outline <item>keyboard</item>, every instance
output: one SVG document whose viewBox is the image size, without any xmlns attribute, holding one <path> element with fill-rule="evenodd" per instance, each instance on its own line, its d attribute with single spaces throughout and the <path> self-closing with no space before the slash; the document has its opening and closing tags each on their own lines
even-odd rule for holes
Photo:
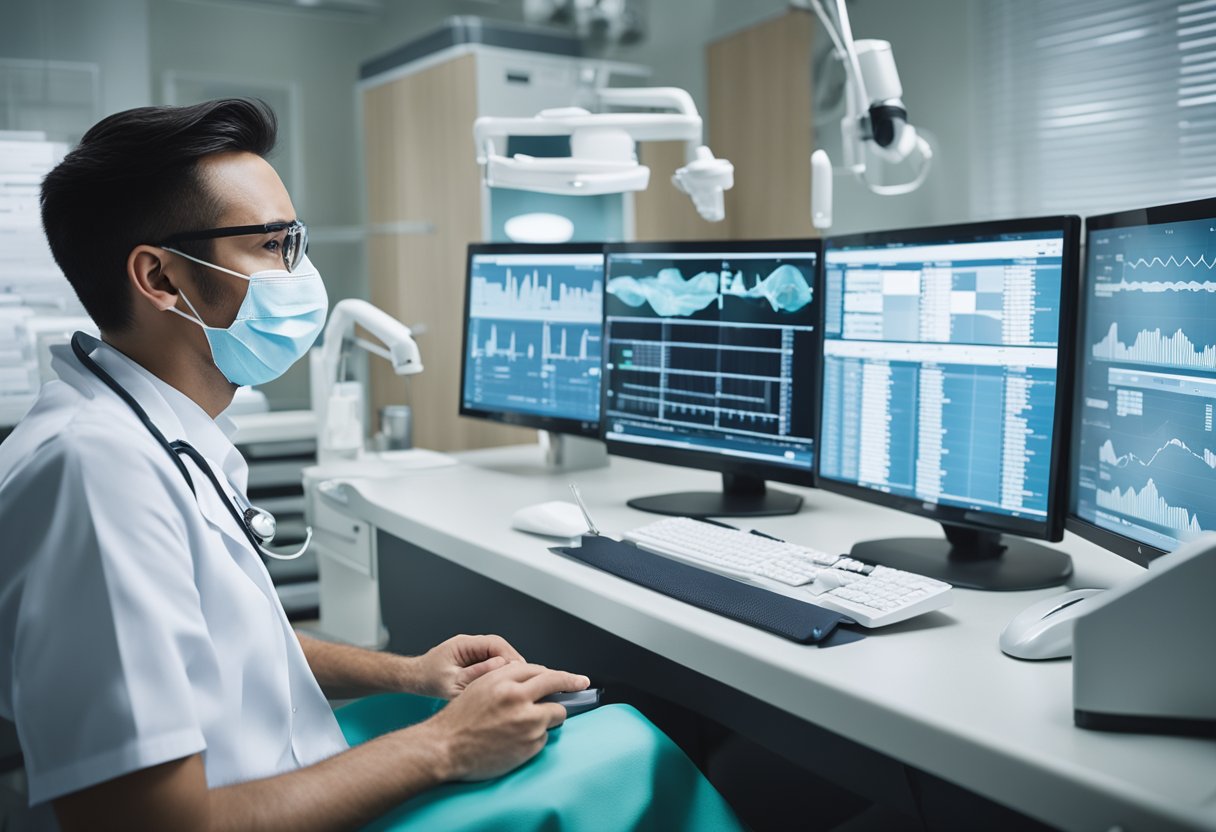
<svg viewBox="0 0 1216 832">
<path fill-rule="evenodd" d="M 836 555 L 757 534 L 683 517 L 670 517 L 628 531 L 623 538 L 645 550 L 747 582 L 755 583 L 848 616 L 864 627 L 873 628 L 889 625 L 947 606 L 951 601 L 951 585 L 925 576 L 879 565 L 867 564 L 844 555 Z"/>
</svg>

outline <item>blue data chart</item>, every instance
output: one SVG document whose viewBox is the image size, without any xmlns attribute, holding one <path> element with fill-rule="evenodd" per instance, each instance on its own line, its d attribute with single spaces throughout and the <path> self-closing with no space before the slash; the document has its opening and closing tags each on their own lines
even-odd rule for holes
<svg viewBox="0 0 1216 832">
<path fill-rule="evenodd" d="M 1048 515 L 1056 400 L 1064 235 L 1057 231 L 935 243 L 826 248 L 824 372 L 820 434 L 820 473 L 823 477 L 891 495 L 1010 517 L 1044 520 Z"/>
<path fill-rule="evenodd" d="M 605 421 L 608 440 L 731 455 L 760 462 L 808 470 L 812 467 L 817 310 L 812 297 L 817 256 L 809 252 L 782 254 L 769 252 L 683 255 L 639 253 L 609 255 L 605 307 L 606 332 Z"/>
<path fill-rule="evenodd" d="M 599 419 L 603 286 L 603 256 L 596 254 L 504 255 L 475 255 L 470 268 L 463 401 L 467 409 L 531 414 L 594 423 Z"/>
<path fill-rule="evenodd" d="M 1079 406 L 1080 431 L 1074 475 L 1073 508 L 1078 516 L 1101 527 L 1167 551 L 1205 530 L 1216 530 L 1216 435 L 1213 431 L 1213 411 L 1216 404 L 1216 221 L 1201 220 L 1164 224 L 1096 229 L 1090 232 Z"/>
<path fill-rule="evenodd" d="M 831 249 L 825 254 L 826 336 L 854 340 L 1020 346 L 1054 346 L 1058 337 L 1063 245 L 1062 236 L 1058 235 L 1024 235 L 1016 239 L 881 248 Z"/>
</svg>

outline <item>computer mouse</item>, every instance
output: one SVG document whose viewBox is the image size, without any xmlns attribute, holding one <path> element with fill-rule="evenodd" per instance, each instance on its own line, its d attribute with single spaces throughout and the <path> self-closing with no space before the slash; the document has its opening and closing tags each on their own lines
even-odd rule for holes
<svg viewBox="0 0 1216 832">
<path fill-rule="evenodd" d="M 582 512 L 576 504 L 564 501 L 552 501 L 523 507 L 514 513 L 510 521 L 511 528 L 530 533 L 566 539 L 580 536 L 588 531 L 588 524 Z"/>
<path fill-rule="evenodd" d="M 1072 655 L 1074 626 L 1077 619 L 1085 614 L 1091 605 L 1082 603 L 1087 599 L 1104 591 L 1099 589 L 1076 589 L 1044 600 L 1032 605 L 1014 617 L 1002 632 L 999 641 L 1000 649 L 1006 654 L 1019 659 L 1038 660 L 1068 657 Z"/>
<path fill-rule="evenodd" d="M 589 688 L 583 691 L 569 692 L 559 692 L 542 698 L 539 702 L 555 702 L 564 706 L 567 712 L 566 716 L 569 718 L 593 709 L 599 706 L 602 695 L 602 688 Z"/>
</svg>

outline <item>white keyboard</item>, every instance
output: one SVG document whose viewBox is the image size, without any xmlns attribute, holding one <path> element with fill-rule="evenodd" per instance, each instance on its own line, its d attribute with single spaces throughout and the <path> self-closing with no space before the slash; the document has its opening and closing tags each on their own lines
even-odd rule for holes
<svg viewBox="0 0 1216 832">
<path fill-rule="evenodd" d="M 946 606 L 951 602 L 950 584 L 905 571 L 870 565 L 842 555 L 835 555 L 752 533 L 681 517 L 665 518 L 627 532 L 623 538 L 646 550 L 745 581 L 782 589 L 782 593 L 849 616 L 863 627 L 874 628 L 896 623 Z"/>
</svg>

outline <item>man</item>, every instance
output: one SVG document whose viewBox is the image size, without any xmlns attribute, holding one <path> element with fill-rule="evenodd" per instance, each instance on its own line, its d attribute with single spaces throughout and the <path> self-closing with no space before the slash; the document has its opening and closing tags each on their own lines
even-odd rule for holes
<svg viewBox="0 0 1216 832">
<path fill-rule="evenodd" d="M 248 534 L 221 496 L 244 495 L 248 469 L 221 429 L 236 387 L 278 376 L 312 344 L 325 316 L 324 286 L 304 255 L 305 238 L 288 193 L 265 158 L 275 143 L 275 117 L 257 101 L 225 100 L 183 108 L 143 108 L 113 115 L 96 125 L 43 183 L 43 222 L 55 258 L 102 333 L 78 354 L 60 348 L 54 362 L 61 380 L 47 385 L 35 406 L 0 449 L 0 714 L 15 721 L 24 753 L 35 824 L 66 829 L 336 829 L 365 824 L 413 795 L 445 781 L 496 777 L 538 753 L 566 713 L 561 705 L 537 702 L 553 692 L 585 689 L 587 678 L 529 664 L 501 637 L 459 635 L 417 658 L 386 655 L 295 636 Z M 324 695 L 347 697 L 386 691 L 413 692 L 452 700 L 426 721 L 349 749 Z M 180 439 L 193 445 L 193 455 L 168 447 Z M 105 377 L 130 394 L 126 402 Z"/>
</svg>

